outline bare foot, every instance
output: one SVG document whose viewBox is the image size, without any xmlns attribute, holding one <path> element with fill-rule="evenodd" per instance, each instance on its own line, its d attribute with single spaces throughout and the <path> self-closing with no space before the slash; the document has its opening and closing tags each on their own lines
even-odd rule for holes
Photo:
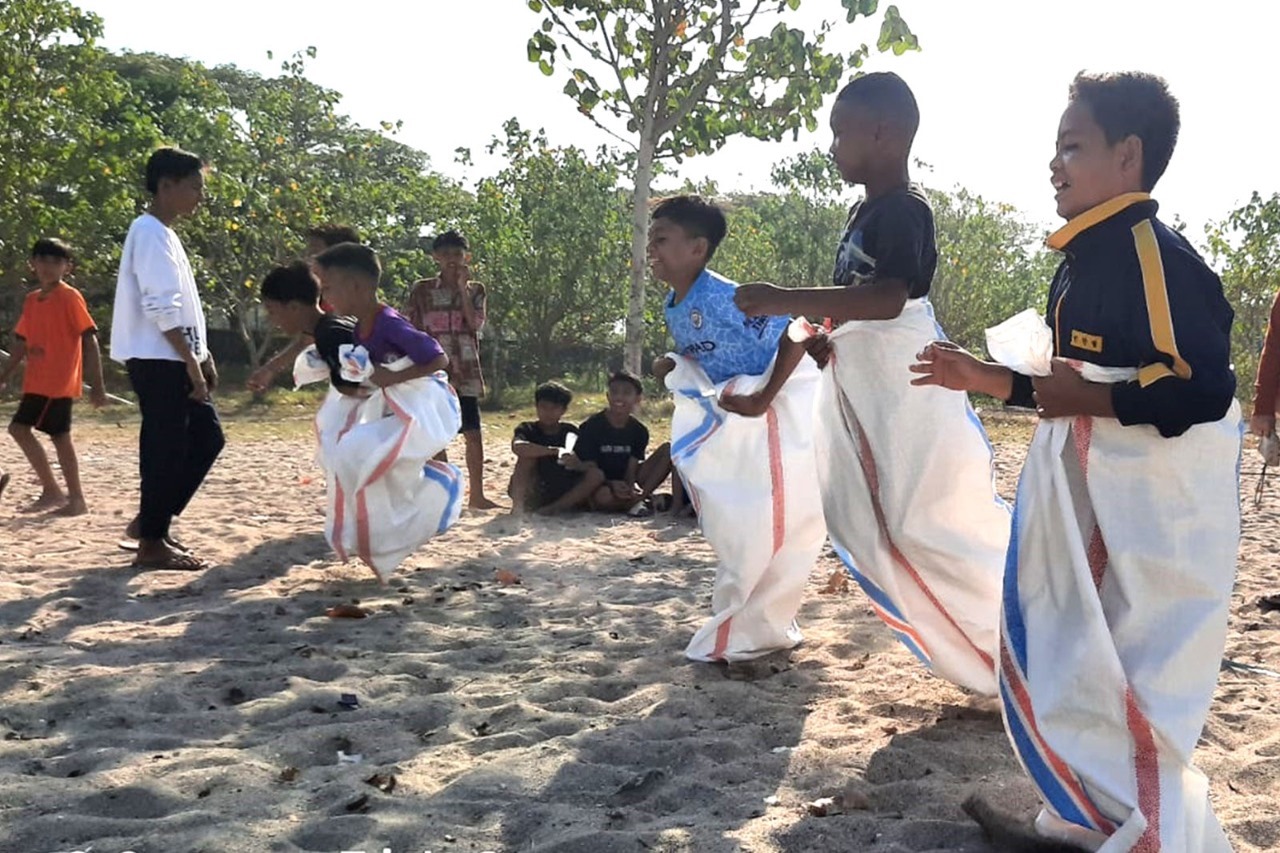
<svg viewBox="0 0 1280 853">
<path fill-rule="evenodd" d="M 69 499 L 65 505 L 55 511 L 55 515 L 62 517 L 73 517 L 87 514 L 88 511 L 86 501 L 82 498 Z"/>
<path fill-rule="evenodd" d="M 45 492 L 35 501 L 20 510 L 25 513 L 38 513 L 57 508 L 63 505 L 67 498 L 60 492 Z"/>
<path fill-rule="evenodd" d="M 500 504 L 482 495 L 472 499 L 469 503 L 469 507 L 473 509 L 488 510 L 502 508 Z"/>
<path fill-rule="evenodd" d="M 1039 837 L 1030 822 L 998 809 L 978 795 L 971 795 L 962 803 L 962 808 L 983 830 L 987 838 L 1001 850 L 1010 853 L 1079 853 L 1083 848 Z"/>
</svg>

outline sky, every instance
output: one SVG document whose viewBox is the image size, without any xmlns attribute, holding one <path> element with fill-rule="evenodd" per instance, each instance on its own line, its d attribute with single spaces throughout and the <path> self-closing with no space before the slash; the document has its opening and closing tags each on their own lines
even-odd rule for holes
<svg viewBox="0 0 1280 853">
<path fill-rule="evenodd" d="M 1280 30 L 1280 4 L 1251 0 L 1219 0 L 1211 5 L 1177 0 L 1080 0 L 1054 4 L 1033 0 L 897 0 L 900 11 L 918 37 L 923 50 L 900 57 L 873 53 L 865 69 L 897 71 L 912 85 L 923 115 L 914 155 L 928 165 L 913 177 L 939 189 L 963 186 L 990 199 L 1014 204 L 1036 223 L 1056 224 L 1048 164 L 1070 81 L 1078 70 L 1146 70 L 1163 75 L 1182 104 L 1183 131 L 1171 165 L 1155 194 L 1166 222 L 1180 216 L 1198 237 L 1205 223 L 1221 219 L 1256 192 L 1280 192 L 1280 158 L 1274 156 L 1280 121 L 1274 108 L 1274 59 L 1262 42 Z M 545 77 L 526 58 L 525 42 L 541 21 L 523 0 L 362 0 L 358 3 L 323 0 L 166 0 L 162 7 L 136 0 L 78 0 L 105 20 L 105 44 L 108 48 L 161 52 L 214 64 L 231 63 L 271 75 L 291 53 L 313 46 L 319 51 L 306 72 L 313 81 L 343 93 L 342 109 L 366 127 L 383 120 L 404 121 L 399 139 L 430 154 L 433 168 L 468 182 L 502 167 L 482 151 L 507 118 L 516 117 L 527 128 L 545 128 L 551 143 L 591 147 L 612 141 L 578 113 L 562 89 L 564 76 Z M 715 154 L 689 160 L 679 167 L 679 178 L 715 180 L 722 191 L 768 189 L 770 165 L 783 158 L 830 143 L 825 107 L 818 132 L 776 143 L 737 139 Z M 847 50 L 875 40 L 879 24 L 845 24 L 839 0 L 805 0 L 786 20 L 811 30 L 823 17 L 839 21 L 829 38 L 829 48 Z M 454 160 L 457 147 L 471 148 L 476 159 L 469 169 Z"/>
</svg>

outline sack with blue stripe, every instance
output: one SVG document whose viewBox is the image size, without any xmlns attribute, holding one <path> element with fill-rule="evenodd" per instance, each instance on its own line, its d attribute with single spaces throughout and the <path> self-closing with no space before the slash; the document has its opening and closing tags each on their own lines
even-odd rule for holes
<svg viewBox="0 0 1280 853">
<path fill-rule="evenodd" d="M 457 398 L 443 372 L 380 389 L 368 385 L 367 396 L 347 396 L 331 388 L 315 419 L 319 448 L 317 457 L 327 477 L 326 537 L 341 560 L 357 557 L 372 568 L 383 585 L 403 560 L 431 538 L 448 530 L 460 516 L 463 487 L 459 468 L 433 459 L 456 436 L 461 423 Z M 344 347 L 343 376 L 357 382 L 371 371 L 359 360 L 360 349 Z M 297 380 L 320 376 L 320 371 L 307 372 L 304 352 L 294 373 Z M 395 370 L 408 366 L 407 358 L 386 367 Z"/>
<path fill-rule="evenodd" d="M 1035 823 L 1042 835 L 1106 853 L 1158 850 L 1174 853 L 1228 853 L 1232 848 L 1210 806 L 1208 781 L 1191 763 L 1213 698 L 1224 648 L 1240 531 L 1239 489 L 1240 413 L 1235 403 L 1223 420 L 1195 425 L 1177 438 L 1164 438 L 1150 425 L 1123 426 L 1116 419 L 1084 417 L 1045 419 L 1038 424 L 1019 483 L 1002 605 L 1000 688 L 1006 726 L 1014 749 L 1046 805 Z M 1035 358 L 1013 345 L 991 346 L 992 357 L 1036 376 L 1049 373 L 1049 345 Z M 1133 379 L 1136 370 L 1074 364 L 1089 381 L 1111 383 Z M 1026 317 L 1021 324 L 1044 326 L 1043 319 Z"/>
<path fill-rule="evenodd" d="M 719 559 L 712 590 L 711 616 L 689 643 L 685 656 L 696 661 L 740 661 L 796 646 L 803 638 L 795 621 L 810 573 L 825 539 L 822 511 L 814 486 L 817 475 L 813 450 L 813 409 L 819 378 L 817 367 L 807 357 L 786 382 L 763 417 L 748 418 L 722 410 L 717 401 L 722 393 L 751 394 L 763 386 L 769 376 L 737 376 L 715 386 L 694 359 L 671 355 L 677 366 L 665 380 L 676 401 L 672 421 L 672 458 L 698 513 L 703 532 Z"/>
<path fill-rule="evenodd" d="M 926 344 L 942 336 L 927 300 L 908 300 L 898 319 L 847 322 L 830 334 L 833 355 L 823 375 L 816 435 L 819 477 L 827 525 L 835 549 L 883 622 L 911 652 L 941 677 L 984 694 L 994 695 L 1000 585 L 1011 513 L 994 489 L 992 448 L 966 396 L 937 387 L 912 387 L 909 367 Z"/>
</svg>

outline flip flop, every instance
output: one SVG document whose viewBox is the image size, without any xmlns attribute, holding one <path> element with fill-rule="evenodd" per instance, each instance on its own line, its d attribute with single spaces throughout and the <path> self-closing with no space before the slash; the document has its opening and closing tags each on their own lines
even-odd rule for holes
<svg viewBox="0 0 1280 853">
<path fill-rule="evenodd" d="M 162 558 L 143 560 L 135 558 L 131 564 L 132 568 L 150 571 L 201 571 L 209 568 L 210 564 L 188 553 L 174 553 Z"/>
<path fill-rule="evenodd" d="M 139 540 L 126 537 L 118 541 L 117 546 L 122 550 L 132 552 L 137 552 L 139 548 Z M 190 553 L 191 549 L 175 539 L 167 538 L 166 543 L 172 550 L 184 553 Z"/>
</svg>

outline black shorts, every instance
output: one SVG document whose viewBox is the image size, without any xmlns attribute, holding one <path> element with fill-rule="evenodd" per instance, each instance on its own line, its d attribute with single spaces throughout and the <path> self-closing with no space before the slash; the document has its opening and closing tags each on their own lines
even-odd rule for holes
<svg viewBox="0 0 1280 853">
<path fill-rule="evenodd" d="M 532 486 L 532 492 L 527 503 L 533 510 L 556 502 L 579 484 L 584 476 L 582 472 L 568 470 L 561 468 L 551 475 L 541 472 L 535 476 L 535 480 Z"/>
<path fill-rule="evenodd" d="M 463 396 L 458 396 L 461 416 L 461 424 L 460 433 L 481 431 L 481 421 L 478 397 L 474 396 Z"/>
<path fill-rule="evenodd" d="M 34 394 L 24 394 L 14 415 L 13 422 L 33 428 L 52 436 L 58 436 L 68 433 L 71 428 L 72 398 L 51 398 Z"/>
</svg>

